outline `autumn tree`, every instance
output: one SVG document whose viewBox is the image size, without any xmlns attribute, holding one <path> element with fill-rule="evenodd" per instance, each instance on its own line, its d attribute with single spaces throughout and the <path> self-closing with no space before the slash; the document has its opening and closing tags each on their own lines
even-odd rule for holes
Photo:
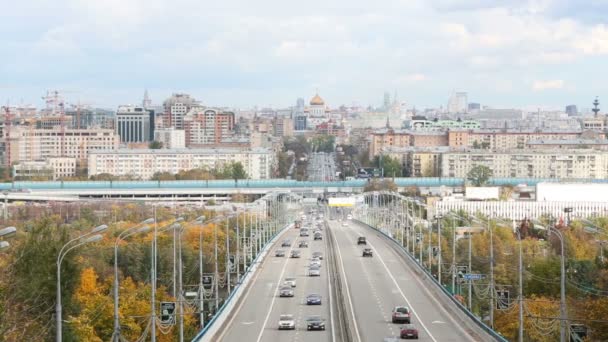
<svg viewBox="0 0 608 342">
<path fill-rule="evenodd" d="M 467 175 L 467 179 L 475 186 L 483 186 L 487 184 L 489 180 L 492 176 L 493 172 L 490 168 L 484 165 L 476 165 L 469 171 Z"/>
</svg>

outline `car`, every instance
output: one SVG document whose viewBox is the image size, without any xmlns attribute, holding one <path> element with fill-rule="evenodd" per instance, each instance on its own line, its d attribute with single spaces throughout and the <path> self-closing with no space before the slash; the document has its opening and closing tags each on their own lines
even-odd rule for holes
<svg viewBox="0 0 608 342">
<path fill-rule="evenodd" d="M 365 257 L 373 257 L 373 253 L 371 248 L 364 248 L 362 252 L 362 256 Z"/>
<path fill-rule="evenodd" d="M 279 320 L 278 329 L 281 330 L 295 330 L 295 320 L 292 314 L 281 314 Z"/>
<path fill-rule="evenodd" d="M 361 244 L 365 245 L 367 244 L 366 242 L 366 238 L 362 236 L 361 236 L 359 237 L 358 237 L 357 241 L 357 245 L 361 245 Z"/>
<path fill-rule="evenodd" d="M 296 250 L 292 250 L 290 256 L 292 258 L 300 258 L 301 256 L 301 255 L 300 251 Z"/>
<path fill-rule="evenodd" d="M 284 257 L 285 255 L 285 251 L 283 250 L 276 250 L 275 253 L 275 257 Z"/>
<path fill-rule="evenodd" d="M 306 319 L 307 329 L 308 330 L 325 330 L 325 320 L 319 316 L 310 316 Z"/>
<path fill-rule="evenodd" d="M 348 214 L 347 217 L 348 220 L 351 220 L 352 219 L 352 215 L 350 214 Z"/>
<path fill-rule="evenodd" d="M 400 337 L 403 339 L 418 339 L 418 331 L 416 327 L 412 324 L 406 324 L 400 328 Z"/>
<path fill-rule="evenodd" d="M 317 294 L 309 294 L 306 298 L 306 304 L 309 305 L 321 305 L 322 303 L 322 299 L 321 295 Z"/>
<path fill-rule="evenodd" d="M 294 297 L 294 291 L 292 287 L 290 286 L 284 286 L 280 288 L 279 292 L 279 296 L 282 297 Z"/>
<path fill-rule="evenodd" d="M 321 272 L 320 271 L 320 267 L 318 266 L 310 266 L 308 271 L 308 275 L 311 277 L 316 276 L 320 276 Z"/>
<path fill-rule="evenodd" d="M 291 286 L 293 288 L 297 287 L 296 286 L 296 278 L 292 277 L 285 277 L 283 285 L 286 286 Z"/>
<path fill-rule="evenodd" d="M 314 240 L 322 240 L 323 238 L 321 233 L 318 232 L 314 234 Z"/>
<path fill-rule="evenodd" d="M 300 237 L 307 237 L 309 236 L 308 229 L 304 228 L 300 230 Z"/>
<path fill-rule="evenodd" d="M 411 322 L 411 314 L 410 309 L 404 306 L 397 306 L 393 308 L 391 318 L 392 316 L 392 323 L 405 323 L 410 324 Z"/>
<path fill-rule="evenodd" d="M 321 262 L 319 258 L 312 258 L 309 265 L 312 266 L 316 266 L 321 267 Z"/>
<path fill-rule="evenodd" d="M 291 241 L 289 240 L 283 240 L 281 247 L 290 247 L 291 245 Z"/>
<path fill-rule="evenodd" d="M 319 260 L 323 260 L 323 254 L 320 252 L 313 252 L 312 255 L 313 260 L 314 258 L 318 258 Z"/>
<path fill-rule="evenodd" d="M 306 241 L 300 241 L 299 244 L 299 246 L 297 247 L 302 248 L 307 248 L 308 246 L 308 242 Z"/>
<path fill-rule="evenodd" d="M 348 224 L 345 220 L 342 224 L 342 226 L 348 226 Z"/>
</svg>

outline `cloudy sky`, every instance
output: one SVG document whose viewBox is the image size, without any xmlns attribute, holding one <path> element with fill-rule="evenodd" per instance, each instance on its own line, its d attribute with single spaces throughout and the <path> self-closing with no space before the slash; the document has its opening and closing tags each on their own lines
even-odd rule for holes
<svg viewBox="0 0 608 342">
<path fill-rule="evenodd" d="M 302 1 L 268 0 L 31 0 L 15 1 L 4 0 L 0 15 L 0 102 L 41 104 L 40 97 L 48 89 L 63 90 L 68 101 L 77 101 L 110 108 L 122 103 L 139 103 L 146 87 L 154 102 L 159 103 L 173 92 L 188 92 L 207 105 L 238 106 L 288 106 L 299 97 L 311 98 L 317 88 L 330 105 L 346 104 L 379 105 L 384 91 L 398 92 L 400 99 L 418 108 L 445 105 L 451 91 L 468 91 L 470 101 L 497 107 L 562 107 L 570 102 L 586 108 L 596 95 L 608 100 L 608 0 L 312 0 Z"/>
</svg>

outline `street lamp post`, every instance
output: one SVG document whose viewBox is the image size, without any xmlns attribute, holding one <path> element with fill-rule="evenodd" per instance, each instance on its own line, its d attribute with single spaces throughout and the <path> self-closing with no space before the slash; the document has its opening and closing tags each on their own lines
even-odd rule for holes
<svg viewBox="0 0 608 342">
<path fill-rule="evenodd" d="M 436 217 L 438 221 L 438 280 L 440 285 L 444 285 L 442 283 L 442 256 L 441 235 L 441 223 L 442 215 L 441 215 L 436 216 Z"/>
<path fill-rule="evenodd" d="M 119 284 L 118 261 L 118 248 L 120 241 L 124 240 L 129 237 L 135 234 L 142 233 L 149 231 L 151 229 L 146 225 L 154 222 L 153 218 L 143 221 L 141 224 L 123 231 L 119 235 L 116 239 L 114 246 L 114 287 L 113 291 L 114 297 L 114 328 L 112 337 L 112 341 L 116 342 L 120 341 L 120 337 L 121 329 L 119 318 Z"/>
<path fill-rule="evenodd" d="M 108 226 L 106 225 L 101 225 L 94 228 L 89 232 L 79 236 L 69 241 L 63 245 L 58 254 L 56 262 L 57 269 L 56 286 L 56 342 L 62 342 L 62 322 L 63 324 L 62 315 L 61 280 L 61 265 L 64 258 L 70 251 L 82 245 L 98 241 L 102 238 L 101 232 L 107 230 Z M 75 245 L 72 243 L 78 241 Z"/>
</svg>

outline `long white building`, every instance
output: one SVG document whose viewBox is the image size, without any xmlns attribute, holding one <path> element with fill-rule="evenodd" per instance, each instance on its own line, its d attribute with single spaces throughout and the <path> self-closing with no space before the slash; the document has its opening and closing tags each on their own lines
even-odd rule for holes
<svg viewBox="0 0 608 342">
<path fill-rule="evenodd" d="M 240 162 L 244 167 L 249 179 L 267 179 L 272 178 L 272 174 L 275 167 L 275 155 L 270 149 L 258 148 L 247 150 L 225 148 L 227 149 L 166 149 L 152 150 L 122 149 L 111 151 L 98 151 L 90 153 L 89 157 L 88 172 L 89 176 L 106 173 L 118 176 L 125 176 L 129 175 L 137 177 L 143 180 L 150 179 L 156 172 L 167 172 L 175 174 L 180 171 L 201 168 L 214 169 L 232 162 Z"/>
</svg>

